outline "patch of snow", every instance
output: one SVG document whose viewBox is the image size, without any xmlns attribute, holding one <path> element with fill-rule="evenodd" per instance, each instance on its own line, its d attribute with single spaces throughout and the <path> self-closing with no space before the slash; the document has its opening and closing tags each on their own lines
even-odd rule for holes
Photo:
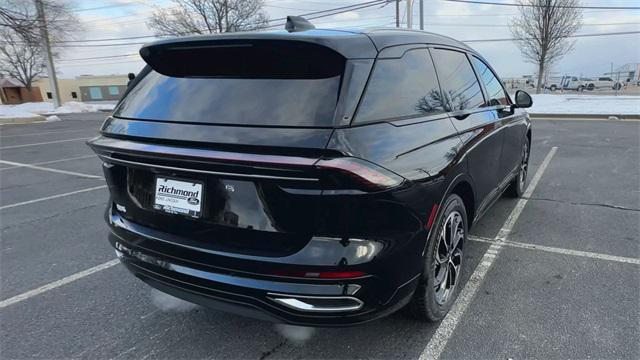
<svg viewBox="0 0 640 360">
<path fill-rule="evenodd" d="M 27 103 L 16 105 L 0 105 L 0 118 L 30 118 L 35 116 L 39 114 L 54 109 L 49 103 L 41 103 Z"/>
<path fill-rule="evenodd" d="M 46 121 L 48 122 L 61 121 L 61 120 L 58 116 L 54 115 L 53 115 L 46 117 Z"/>
<path fill-rule="evenodd" d="M 116 102 L 92 103 L 87 103 L 72 101 L 63 104 L 61 107 L 54 109 L 53 104 L 49 102 L 32 102 L 15 105 L 0 105 L 0 118 L 29 118 L 38 115 L 48 115 L 74 113 L 108 111 L 114 110 Z"/>
<path fill-rule="evenodd" d="M 640 115 L 640 96 L 611 96 L 577 95 L 532 94 L 533 105 L 527 112 L 534 114 L 582 114 L 611 116 L 620 115 Z"/>
<path fill-rule="evenodd" d="M 109 111 L 114 109 L 116 103 L 99 103 L 101 104 L 93 103 L 86 103 L 73 101 L 62 104 L 62 106 L 48 112 L 46 113 L 53 114 L 78 113 L 89 112 L 95 112 L 105 110 Z"/>
</svg>

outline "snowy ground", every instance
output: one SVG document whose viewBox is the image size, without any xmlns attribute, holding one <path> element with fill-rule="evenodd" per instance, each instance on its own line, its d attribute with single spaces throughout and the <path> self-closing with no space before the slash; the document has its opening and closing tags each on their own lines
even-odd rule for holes
<svg viewBox="0 0 640 360">
<path fill-rule="evenodd" d="M 564 95 L 546 94 L 533 94 L 533 107 L 528 109 L 529 113 L 536 114 L 554 114 L 599 115 L 640 115 L 640 96 L 597 96 L 568 94 Z"/>
<path fill-rule="evenodd" d="M 563 94 L 533 94 L 533 107 L 528 111 L 533 114 L 554 114 L 599 115 L 640 115 L 640 96 L 608 96 Z M 115 102 L 92 103 L 74 102 L 67 102 L 57 109 L 53 109 L 53 104 L 48 102 L 36 102 L 17 105 L 0 105 L 0 118 L 29 118 L 39 115 L 45 116 L 59 114 L 90 112 L 105 110 L 113 110 Z"/>
<path fill-rule="evenodd" d="M 73 101 L 65 103 L 60 107 L 54 109 L 53 104 L 48 102 L 37 102 L 25 103 L 17 105 L 0 105 L 0 118 L 31 118 L 38 115 L 42 115 L 44 116 L 56 114 L 78 113 L 85 112 L 94 112 L 104 110 L 113 110 L 116 102 L 92 103 L 86 103 Z"/>
</svg>

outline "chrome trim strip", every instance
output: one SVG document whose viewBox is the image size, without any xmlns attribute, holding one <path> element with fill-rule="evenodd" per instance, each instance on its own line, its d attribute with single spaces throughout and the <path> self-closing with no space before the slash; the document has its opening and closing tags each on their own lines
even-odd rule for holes
<svg viewBox="0 0 640 360">
<path fill-rule="evenodd" d="M 345 312 L 360 310 L 364 304 L 360 299 L 349 296 L 313 296 L 293 295 L 274 293 L 267 293 L 267 298 L 282 305 L 295 310 L 309 312 Z M 354 302 L 354 305 L 346 306 L 321 307 L 305 302 L 304 302 L 304 299 L 348 300 Z"/>
<path fill-rule="evenodd" d="M 128 160 L 117 159 L 106 155 L 98 154 L 99 158 L 106 162 L 111 163 L 130 165 L 153 168 L 176 171 L 196 173 L 213 175 L 252 178 L 299 181 L 316 182 L 320 179 L 314 178 L 288 177 L 267 175 L 251 174 L 234 173 L 214 171 L 195 169 L 177 167 L 146 163 Z"/>
</svg>

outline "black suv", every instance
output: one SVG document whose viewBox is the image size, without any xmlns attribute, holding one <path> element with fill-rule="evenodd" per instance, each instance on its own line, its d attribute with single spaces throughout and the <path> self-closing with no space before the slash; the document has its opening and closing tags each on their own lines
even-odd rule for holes
<svg viewBox="0 0 640 360">
<path fill-rule="evenodd" d="M 379 318 L 403 307 L 419 319 L 439 320 L 447 313 L 461 288 L 460 275 L 468 230 L 505 190 L 512 196 L 521 195 L 526 178 L 531 136 L 529 116 L 520 108 L 531 106 L 531 96 L 519 91 L 513 103 L 496 74 L 478 53 L 457 40 L 426 32 L 391 29 L 347 31 L 292 28 L 288 31 L 197 36 L 157 41 L 139 50 L 147 66 L 130 84 L 124 96 L 90 145 L 102 161 L 111 196 L 106 218 L 111 230 L 109 239 L 120 259 L 132 273 L 156 289 L 201 305 L 278 322 L 316 326 L 353 325 Z"/>
</svg>

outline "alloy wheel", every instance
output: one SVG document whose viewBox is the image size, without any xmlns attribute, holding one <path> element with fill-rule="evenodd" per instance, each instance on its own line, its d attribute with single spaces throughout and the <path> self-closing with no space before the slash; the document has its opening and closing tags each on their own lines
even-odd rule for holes
<svg viewBox="0 0 640 360">
<path fill-rule="evenodd" d="M 462 260 L 462 248 L 464 236 L 464 227 L 462 215 L 456 211 L 452 211 L 447 217 L 442 227 L 438 236 L 438 243 L 435 249 L 434 264 L 434 290 L 436 302 L 440 305 L 447 303 L 454 291 L 459 279 Z"/>
</svg>

